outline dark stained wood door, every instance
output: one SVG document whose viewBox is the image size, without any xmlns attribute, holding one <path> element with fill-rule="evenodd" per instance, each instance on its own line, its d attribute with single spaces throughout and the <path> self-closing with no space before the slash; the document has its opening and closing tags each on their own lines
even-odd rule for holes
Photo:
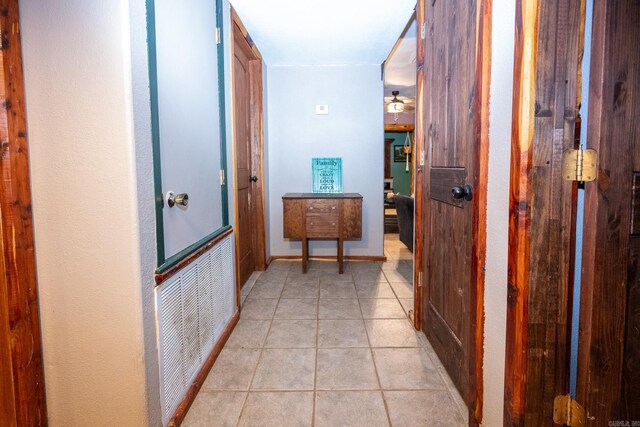
<svg viewBox="0 0 640 427">
<path fill-rule="evenodd" d="M 251 51 L 244 37 L 234 24 L 234 64 L 233 68 L 234 84 L 234 134 L 235 156 L 236 198 L 237 217 L 236 232 L 238 236 L 238 245 L 239 271 L 238 273 L 241 287 L 255 270 L 255 261 L 254 244 L 256 237 L 252 201 L 253 195 L 251 178 L 252 172 L 251 118 L 250 109 L 251 96 L 250 83 L 250 71 Z"/>
<path fill-rule="evenodd" d="M 595 426 L 610 425 L 616 421 L 627 421 L 632 426 L 634 421 L 640 421 L 640 46 L 640 3 L 636 0 L 596 1 L 594 5 L 587 146 L 598 151 L 599 164 L 597 181 L 585 185 L 585 222 L 580 322 L 577 401 L 587 410 L 587 424 Z"/>
<path fill-rule="evenodd" d="M 424 72 L 424 121 L 426 144 L 423 185 L 424 199 L 423 213 L 424 239 L 422 302 L 422 328 L 461 394 L 469 407 L 473 405 L 473 381 L 470 374 L 470 359 L 475 351 L 472 328 L 473 323 L 471 262 L 472 248 L 472 201 L 454 197 L 452 190 L 463 191 L 464 186 L 473 182 L 474 146 L 474 104 L 476 53 L 476 2 L 465 0 L 428 0 L 424 7 L 426 26 Z"/>
</svg>

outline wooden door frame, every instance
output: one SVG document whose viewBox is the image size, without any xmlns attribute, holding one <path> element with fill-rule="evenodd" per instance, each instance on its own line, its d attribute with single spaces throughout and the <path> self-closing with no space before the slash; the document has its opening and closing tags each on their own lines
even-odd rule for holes
<svg viewBox="0 0 640 427">
<path fill-rule="evenodd" d="M 262 57 L 260 52 L 253 42 L 236 11 L 232 6 L 230 10 L 231 22 L 231 88 L 232 108 L 235 94 L 234 83 L 234 69 L 233 60 L 236 41 L 236 26 L 240 32 L 250 48 L 249 76 L 250 80 L 250 103 L 249 107 L 251 122 L 250 126 L 251 144 L 251 154 L 252 170 L 257 171 L 258 181 L 252 184 L 252 196 L 259 195 L 252 202 L 253 212 L 255 216 L 255 223 L 254 257 L 256 271 L 265 271 L 271 261 L 266 259 L 266 240 L 264 170 L 264 123 L 263 100 Z M 232 127 L 234 178 L 234 222 L 237 229 L 239 223 L 238 216 L 237 188 L 238 186 L 236 170 L 237 166 L 235 132 L 235 124 L 232 112 Z M 238 308 L 240 305 L 240 295 L 241 287 L 239 270 L 240 266 L 239 245 L 239 236 L 236 229 L 235 235 L 236 272 L 236 295 Z"/>
<path fill-rule="evenodd" d="M 579 96 L 580 19 L 584 19 L 579 0 L 544 2 L 537 0 L 517 0 L 516 5 L 509 217 L 508 292 L 505 368 L 504 426 L 552 425 L 554 396 L 568 393 L 568 370 L 570 330 L 570 312 L 573 266 L 572 236 L 576 184 L 562 179 L 562 152 L 575 146 L 575 119 L 578 113 Z"/>
<path fill-rule="evenodd" d="M 0 161 L 0 174 L 4 183 L 0 188 L 0 360 L 2 396 L 0 400 L 0 425 L 47 425 L 47 410 L 46 405 L 35 257 L 27 130 L 25 104 L 24 80 L 19 19 L 18 0 L 0 0 L 0 26 L 3 38 L 0 60 L 2 68 L 0 79 L 3 96 L 0 111 L 0 138 L 2 142 Z"/>
<path fill-rule="evenodd" d="M 471 277 L 471 330 L 469 335 L 473 342 L 468 348 L 475 349 L 469 356 L 469 376 L 471 383 L 473 407 L 469 409 L 469 426 L 479 425 L 482 421 L 483 391 L 484 323 L 484 300 L 486 245 L 486 222 L 489 134 L 489 90 L 491 71 L 492 0 L 477 0 L 477 40 L 474 109 L 474 167 L 473 186 L 474 190 L 472 222 Z M 425 93 L 425 42 L 420 33 L 425 23 L 425 15 L 424 0 L 418 0 L 416 11 L 418 32 L 417 43 L 417 74 L 416 123 L 414 136 L 415 160 L 414 188 L 415 190 L 414 273 L 414 314 L 413 319 L 415 330 L 422 330 L 422 269 L 424 258 L 429 248 L 425 238 L 425 225 L 422 220 L 426 202 L 423 187 L 425 180 L 424 165 L 421 161 L 427 154 L 426 128 L 424 99 Z"/>
</svg>

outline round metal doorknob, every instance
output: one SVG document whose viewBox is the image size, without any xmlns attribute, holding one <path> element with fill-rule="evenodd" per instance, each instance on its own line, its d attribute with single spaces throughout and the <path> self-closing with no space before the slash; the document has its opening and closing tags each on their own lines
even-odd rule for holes
<svg viewBox="0 0 640 427">
<path fill-rule="evenodd" d="M 175 194 L 172 192 L 168 192 L 167 197 L 167 202 L 170 208 L 174 207 L 176 205 L 187 207 L 188 205 L 188 201 L 189 197 L 187 193 Z"/>
<path fill-rule="evenodd" d="M 453 199 L 463 199 L 468 201 L 472 200 L 473 195 L 472 193 L 472 189 L 471 185 L 466 184 L 468 185 L 460 186 L 456 186 L 452 187 L 451 191 Z"/>
<path fill-rule="evenodd" d="M 251 181 L 249 182 L 256 182 L 258 181 L 258 177 L 256 176 L 250 176 L 249 180 Z"/>
</svg>

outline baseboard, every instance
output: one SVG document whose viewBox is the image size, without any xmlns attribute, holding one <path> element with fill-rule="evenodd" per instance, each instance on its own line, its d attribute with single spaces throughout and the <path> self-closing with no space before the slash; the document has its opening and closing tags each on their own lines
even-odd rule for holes
<svg viewBox="0 0 640 427">
<path fill-rule="evenodd" d="M 215 362 L 239 320 L 241 313 L 237 309 L 220 338 L 216 344 L 191 385 L 184 398 L 176 410 L 174 415 L 166 426 L 170 427 L 179 427 L 183 421 L 190 407 L 194 401 Z"/>
<path fill-rule="evenodd" d="M 378 261 L 387 262 L 387 257 L 385 256 L 344 256 L 344 260 L 371 261 Z M 279 256 L 271 256 L 269 263 L 273 260 L 299 260 L 303 259 L 301 255 L 283 255 Z M 310 256 L 309 258 L 310 260 L 317 259 L 327 260 L 326 259 L 332 260 L 336 260 L 336 256 Z"/>
</svg>

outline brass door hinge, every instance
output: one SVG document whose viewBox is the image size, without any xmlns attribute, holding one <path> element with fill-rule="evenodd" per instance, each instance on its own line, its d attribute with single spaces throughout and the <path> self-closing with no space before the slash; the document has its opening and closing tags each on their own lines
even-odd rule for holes
<svg viewBox="0 0 640 427">
<path fill-rule="evenodd" d="M 220 184 L 221 186 L 225 184 L 225 173 L 223 169 L 221 169 L 220 172 Z"/>
<path fill-rule="evenodd" d="M 592 149 L 573 149 L 564 151 L 562 161 L 562 175 L 564 180 L 575 181 L 593 181 L 596 179 L 597 171 L 597 152 Z"/>
<path fill-rule="evenodd" d="M 421 288 L 422 286 L 422 272 L 420 272 L 422 271 L 418 272 L 418 287 Z"/>
<path fill-rule="evenodd" d="M 585 422 L 585 412 L 582 406 L 572 399 L 568 393 L 567 395 L 562 395 L 556 396 L 554 400 L 553 418 L 554 424 L 566 425 L 571 427 L 580 426 L 584 426 Z"/>
<path fill-rule="evenodd" d="M 221 30 L 218 26 L 216 29 L 216 44 L 220 44 L 221 42 Z"/>
</svg>

